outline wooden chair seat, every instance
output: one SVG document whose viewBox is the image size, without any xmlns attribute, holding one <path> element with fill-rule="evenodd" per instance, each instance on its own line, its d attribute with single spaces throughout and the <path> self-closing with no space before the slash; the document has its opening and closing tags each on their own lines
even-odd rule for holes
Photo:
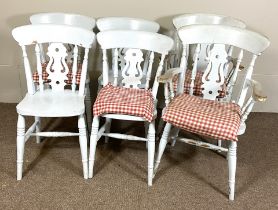
<svg viewBox="0 0 278 210">
<path fill-rule="evenodd" d="M 17 112 L 22 115 L 32 116 L 49 117 L 64 117 L 77 116 L 83 114 L 85 109 L 84 102 L 84 96 L 81 96 L 77 93 L 70 90 L 66 90 L 60 94 L 56 92 L 45 90 L 47 91 L 41 92 L 37 92 L 33 95 L 27 94 L 21 102 L 17 106 Z"/>
<path fill-rule="evenodd" d="M 95 116 L 99 116 L 103 114 L 119 114 L 130 115 L 134 116 L 141 117 L 150 122 L 153 120 L 154 114 L 154 100 L 151 91 L 148 90 L 119 87 L 115 87 L 109 84 L 102 88 L 98 95 L 93 108 L 93 112 Z"/>
<path fill-rule="evenodd" d="M 241 109 L 237 104 L 233 103 L 222 103 L 218 101 L 203 99 L 199 97 L 193 96 L 186 94 L 182 94 L 173 99 L 173 100 L 169 105 L 166 110 L 163 116 L 162 115 L 163 120 L 171 124 L 187 131 L 195 133 L 201 135 L 212 137 L 218 140 L 229 140 L 238 141 L 237 136 L 240 124 Z"/>
</svg>

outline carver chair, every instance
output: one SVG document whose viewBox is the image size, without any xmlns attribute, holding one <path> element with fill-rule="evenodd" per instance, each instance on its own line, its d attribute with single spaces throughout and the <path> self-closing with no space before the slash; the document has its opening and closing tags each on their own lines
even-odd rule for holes
<svg viewBox="0 0 278 210">
<path fill-rule="evenodd" d="M 38 13 L 31 16 L 30 17 L 30 22 L 33 24 L 57 24 L 74 26 L 79 27 L 86 29 L 91 30 L 95 27 L 95 19 L 90 17 L 78 14 L 68 13 Z M 88 132 L 89 133 L 91 132 L 92 114 L 91 112 L 92 108 L 91 106 L 92 104 L 90 89 L 90 78 L 88 73 L 85 85 L 85 101 L 86 113 L 85 111 L 86 116 Z M 73 61 L 73 56 L 74 54 L 73 49 L 74 49 L 72 45 L 68 45 L 67 48 L 68 54 L 66 58 L 66 59 L 68 63 L 72 63 Z M 40 48 L 42 52 L 41 55 L 41 59 L 45 66 L 46 65 L 48 61 L 45 55 L 42 44 L 41 46 L 40 44 Z M 78 68 L 80 69 L 82 65 L 81 60 L 82 54 L 85 52 L 82 52 L 82 48 L 80 48 L 78 52 Z M 34 71 L 33 77 L 36 83 L 38 83 L 38 73 Z M 79 75 L 79 71 L 77 71 Z M 68 36 L 70 35 L 69 33 Z"/>
<path fill-rule="evenodd" d="M 193 13 L 191 14 L 185 14 L 174 17 L 172 21 L 175 29 L 174 38 L 175 44 L 173 50 L 170 51 L 168 56 L 167 69 L 175 68 L 179 66 L 182 53 L 182 44 L 178 35 L 178 30 L 184 26 L 205 24 L 212 25 L 224 25 L 236 27 L 241 28 L 245 28 L 246 26 L 244 22 L 240 20 L 236 19 L 232 17 L 214 14 L 198 13 Z M 200 50 L 198 58 L 197 68 L 199 73 L 201 74 L 197 74 L 196 82 L 201 80 L 200 76 L 205 69 L 208 63 L 207 54 L 209 45 L 202 43 L 200 46 Z M 191 45 L 187 48 L 188 64 L 188 69 L 192 70 L 193 66 L 192 64 L 194 59 L 193 57 L 196 45 Z M 225 92 L 221 92 L 221 100 L 231 100 L 230 96 L 232 95 L 232 89 L 235 84 L 229 84 L 229 89 Z M 191 76 L 189 71 L 185 74 L 184 93 L 189 93 L 190 79 Z M 235 67 L 231 66 L 231 68 L 227 69 L 230 78 L 235 71 Z M 159 134 L 163 128 L 163 123 L 162 118 L 159 123 L 158 130 Z M 175 92 L 177 88 L 177 83 L 178 77 L 176 76 L 173 81 L 174 88 Z M 200 89 L 201 83 L 195 82 L 195 89 L 198 90 Z M 232 64 L 237 62 L 229 55 L 229 62 Z M 230 46 L 227 50 L 229 54 L 232 54 L 233 46 Z M 192 94 L 200 94 L 200 91 L 196 91 Z M 219 140 L 217 145 L 221 146 L 221 141 Z M 174 140 L 171 145 L 174 146 L 175 142 Z M 241 70 L 244 66 L 240 66 Z M 235 80 L 227 80 L 232 82 Z"/>
<path fill-rule="evenodd" d="M 246 127 L 245 122 L 256 101 L 264 101 L 266 98 L 261 92 L 260 84 L 252 79 L 252 75 L 256 59 L 269 45 L 269 40 L 265 37 L 255 32 L 234 27 L 219 25 L 193 25 L 180 28 L 178 34 L 182 42 L 183 46 L 182 56 L 179 68 L 172 69 L 160 77 L 160 82 L 165 84 L 165 92 L 166 108 L 162 117 L 166 124 L 160 142 L 154 171 L 157 171 L 160 161 L 168 140 L 175 139 L 182 142 L 218 151 L 227 152 L 227 156 L 229 172 L 229 199 L 234 200 L 238 135 L 244 134 Z M 227 79 L 236 80 L 237 75 L 240 70 L 239 65 L 244 62 L 247 64 L 245 69 L 241 71 L 243 82 L 236 81 L 232 83 L 237 85 L 240 91 L 234 91 L 231 101 L 222 101 L 220 95 L 227 90 Z M 217 146 L 204 140 L 204 141 L 193 139 L 178 137 L 180 129 L 193 134 L 218 140 L 229 141 L 229 148 Z M 204 71 L 201 71 L 197 68 L 199 60 L 200 48 L 201 44 L 208 44 L 207 58 L 208 63 Z M 192 70 L 188 70 L 188 63 L 187 48 L 191 45 L 196 45 Z M 233 56 L 236 61 L 235 68 L 235 72 L 231 78 L 228 78 L 227 69 L 229 66 L 229 56 Z M 185 75 L 190 74 L 190 83 L 188 93 L 184 93 L 184 85 Z M 178 87 L 176 92 L 174 92 L 173 83 L 173 78 L 178 74 Z M 227 49 L 232 46 L 235 48 L 232 54 L 227 53 Z M 197 81 L 201 84 L 200 89 L 195 89 Z M 199 90 L 200 94 L 193 94 Z"/>
<path fill-rule="evenodd" d="M 156 107 L 156 99 L 158 87 L 158 82 L 157 78 L 160 76 L 163 69 L 164 59 L 169 50 L 172 48 L 173 40 L 167 36 L 151 32 L 124 30 L 116 30 L 114 31 L 104 31 L 97 34 L 97 40 L 101 47 L 103 54 L 103 82 L 104 86 L 99 92 L 93 107 L 93 115 L 94 113 L 90 143 L 89 166 L 89 178 L 93 178 L 93 169 L 95 158 L 95 154 L 97 142 L 102 136 L 128 140 L 145 141 L 148 145 L 148 185 L 152 186 L 153 167 L 155 144 L 155 129 Z M 106 124 L 110 122 L 106 120 L 104 125 L 99 129 L 100 116 L 106 119 L 112 119 L 147 122 L 149 123 L 147 137 L 140 137 L 132 135 L 128 135 L 119 133 L 110 133 L 107 129 Z M 143 80 L 143 74 L 142 65 L 144 61 L 143 51 L 149 51 L 150 54 L 148 64 L 146 79 Z M 124 52 L 125 65 L 120 72 L 118 68 L 118 53 L 121 48 L 127 49 Z M 108 73 L 110 64 L 108 57 L 108 52 L 113 52 L 112 65 L 114 82 L 110 83 Z M 155 80 L 151 83 L 151 75 L 155 73 Z M 158 65 L 154 62 L 158 56 L 159 60 Z M 117 77 L 121 77 L 120 81 Z"/>
<path fill-rule="evenodd" d="M 85 106 L 84 108 L 85 88 L 85 84 L 87 71 L 88 57 L 88 53 L 94 42 L 95 36 L 93 32 L 89 30 L 71 26 L 50 24 L 36 24 L 23 26 L 13 29 L 12 34 L 14 38 L 22 48 L 23 58 L 28 92 L 22 101 L 16 107 L 18 115 L 17 130 L 17 179 L 22 180 L 23 161 L 25 142 L 32 136 L 54 137 L 79 136 L 79 140 L 82 158 L 84 179 L 88 179 L 87 135 L 86 137 L 86 123 L 84 118 Z M 40 128 L 40 117 L 71 117 L 77 115 L 79 132 L 78 133 L 64 132 L 42 132 Z M 42 52 L 39 46 L 47 43 L 46 57 L 49 61 L 46 66 L 42 66 L 41 54 Z M 68 54 L 67 49 L 68 44 L 74 46 L 73 62 L 69 64 L 65 61 Z M 25 116 L 31 116 L 35 117 L 35 121 L 26 132 L 25 129 Z M 80 48 L 84 48 L 84 53 L 82 57 L 82 66 L 78 70 L 78 52 Z M 36 86 L 32 74 L 33 71 L 38 71 L 38 83 Z"/>
</svg>

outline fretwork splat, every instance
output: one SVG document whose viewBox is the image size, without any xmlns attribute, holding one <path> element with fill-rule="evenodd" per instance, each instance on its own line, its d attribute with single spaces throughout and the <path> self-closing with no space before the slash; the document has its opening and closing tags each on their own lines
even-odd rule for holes
<svg viewBox="0 0 278 210">
<path fill-rule="evenodd" d="M 50 59 L 46 68 L 47 73 L 49 74 L 48 79 L 50 79 L 50 84 L 53 91 L 63 91 L 66 84 L 67 76 L 69 69 L 66 63 L 67 50 L 63 44 L 59 43 L 53 43 L 49 45 L 47 55 L 48 55 Z"/>
<path fill-rule="evenodd" d="M 124 87 L 128 87 L 139 88 L 137 87 L 141 84 L 141 80 L 143 76 L 143 72 L 140 64 L 143 60 L 143 54 L 141 50 L 137 49 L 127 49 L 124 57 L 126 64 L 123 69 L 122 74 L 123 79 L 122 82 Z"/>
<path fill-rule="evenodd" d="M 204 96 L 204 98 L 210 99 L 214 99 L 219 95 L 219 91 L 221 91 L 225 80 L 224 75 L 225 64 L 228 62 L 228 55 L 225 48 L 225 45 L 219 44 L 213 44 L 215 45 L 211 45 L 210 49 L 208 52 L 208 56 L 207 58 L 209 62 L 206 68 L 202 78 L 202 92 Z"/>
</svg>

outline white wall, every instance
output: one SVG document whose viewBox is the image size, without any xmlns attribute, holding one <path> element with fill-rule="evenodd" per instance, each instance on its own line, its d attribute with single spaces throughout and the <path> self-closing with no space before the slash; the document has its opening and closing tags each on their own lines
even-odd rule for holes
<svg viewBox="0 0 278 210">
<path fill-rule="evenodd" d="M 31 14 L 41 12 L 67 12 L 83 14 L 93 17 L 114 16 L 123 16 L 138 17 L 157 21 L 165 30 L 172 28 L 171 21 L 174 16 L 185 13 L 210 13 L 221 14 L 238 18 L 246 22 L 248 28 L 255 30 L 264 34 L 270 38 L 271 45 L 266 51 L 258 60 L 256 65 L 254 78 L 263 83 L 264 89 L 268 96 L 267 103 L 255 105 L 255 111 L 278 112 L 278 97 L 276 97 L 278 86 L 278 76 L 276 68 L 276 62 L 278 58 L 278 37 L 276 20 L 278 19 L 278 0 L 257 1 L 251 0 L 236 0 L 232 1 L 214 0 L 207 1 L 201 0 L 189 0 L 185 1 L 179 0 L 139 0 L 120 0 L 116 1 L 110 0 L 80 0 L 76 1 L 68 0 L 49 0 L 45 1 L 29 0 L 20 1 L 16 0 L 10 0 L 2 4 L 0 16 L 0 40 L 1 44 L 0 53 L 0 102 L 18 102 L 24 94 L 26 88 L 25 87 L 24 75 L 21 66 L 21 53 L 19 48 L 11 36 L 11 30 L 17 26 L 30 23 L 28 19 Z M 97 80 L 93 78 L 94 82 Z"/>
</svg>

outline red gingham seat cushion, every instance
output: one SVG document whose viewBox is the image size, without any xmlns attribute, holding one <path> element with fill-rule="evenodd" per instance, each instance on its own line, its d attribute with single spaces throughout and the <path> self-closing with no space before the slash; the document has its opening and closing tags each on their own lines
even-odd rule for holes
<svg viewBox="0 0 278 210">
<path fill-rule="evenodd" d="M 199 71 L 197 71 L 196 74 L 195 81 L 194 79 L 193 95 L 198 96 L 203 96 L 202 91 L 201 84 L 202 86 L 202 80 L 203 72 Z M 189 94 L 189 92 L 190 88 L 192 71 L 191 70 L 187 70 L 185 76 L 184 89 L 184 93 Z M 222 88 L 222 91 L 219 92 L 219 94 L 218 98 L 223 98 L 225 97 L 227 93 L 226 92 L 226 85 L 224 84 Z M 173 84 L 174 90 L 176 93 L 178 82 L 178 75 L 176 75 L 173 79 Z"/>
<path fill-rule="evenodd" d="M 226 103 L 205 99 L 199 97 L 193 96 L 186 94 L 182 94 L 173 99 L 173 100 L 166 109 L 164 115 L 162 116 L 163 120 L 176 126 L 187 131 L 206 136 L 212 137 L 219 140 L 230 140 L 237 141 L 237 135 L 239 128 L 240 124 L 241 110 L 237 104 L 233 103 Z"/>
<path fill-rule="evenodd" d="M 42 64 L 42 78 L 44 83 L 48 83 L 50 82 L 48 78 L 48 72 L 47 74 L 46 69 L 48 62 Z M 77 66 L 76 79 L 76 84 L 80 84 L 81 74 L 82 69 L 82 65 L 80 62 Z M 67 74 L 68 80 L 64 81 L 71 86 L 73 77 L 72 72 L 72 65 L 70 62 L 68 65 L 69 69 L 69 73 Z M 39 76 L 38 71 L 37 71 L 33 73 L 33 80 L 35 83 L 39 83 Z"/>
<path fill-rule="evenodd" d="M 115 87 L 109 84 L 104 87 L 99 92 L 96 100 L 93 107 L 93 112 L 96 117 L 103 114 L 120 114 L 136 116 L 145 118 L 146 120 L 150 122 L 153 120 L 154 112 L 154 100 L 151 91 L 147 90 L 129 88 L 119 87 Z"/>
</svg>

